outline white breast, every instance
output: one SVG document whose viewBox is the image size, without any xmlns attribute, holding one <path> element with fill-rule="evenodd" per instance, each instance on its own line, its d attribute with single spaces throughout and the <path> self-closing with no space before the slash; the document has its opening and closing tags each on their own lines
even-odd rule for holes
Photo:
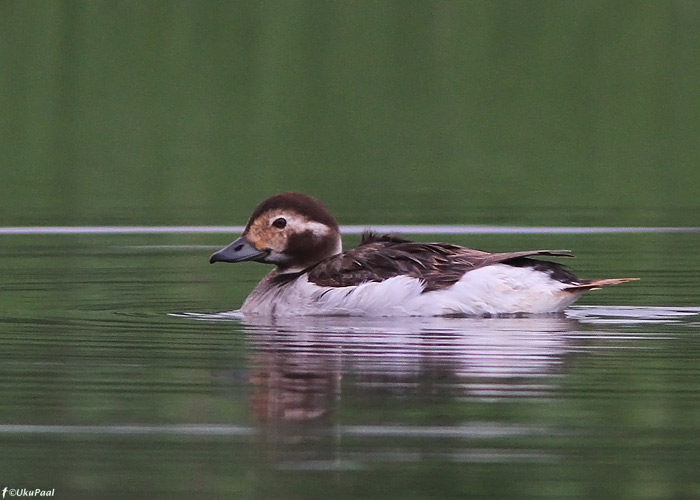
<svg viewBox="0 0 700 500">
<path fill-rule="evenodd" d="M 456 314 L 473 315 L 492 315 L 521 313 L 540 314 L 559 312 L 573 303 L 583 292 L 564 291 L 566 285 L 550 278 L 548 274 L 525 267 L 515 267 L 503 264 L 495 264 L 466 273 L 459 281 L 449 288 L 423 293 L 423 285 L 420 280 L 403 275 L 378 282 L 369 282 L 349 287 L 320 287 L 308 281 L 305 275 L 282 287 L 271 286 L 263 281 L 248 298 L 242 308 L 242 313 L 270 316 L 318 315 L 409 316 L 435 316 Z"/>
</svg>

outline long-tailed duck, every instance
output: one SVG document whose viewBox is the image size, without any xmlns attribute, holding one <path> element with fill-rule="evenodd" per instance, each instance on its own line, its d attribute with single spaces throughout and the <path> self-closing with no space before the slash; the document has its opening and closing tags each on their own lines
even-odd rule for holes
<svg viewBox="0 0 700 500">
<path fill-rule="evenodd" d="M 255 208 L 240 238 L 211 256 L 210 263 L 254 261 L 276 265 L 247 298 L 241 308 L 243 315 L 287 316 L 298 315 L 429 316 L 452 315 L 474 315 L 478 316 L 557 313 L 569 306 L 588 290 L 630 281 L 637 278 L 582 280 L 557 263 L 530 258 L 536 256 L 572 257 L 567 250 L 543 250 L 491 253 L 446 243 L 413 242 L 393 235 L 380 235 L 365 231 L 359 247 L 343 252 L 339 227 L 335 219 L 320 201 L 305 194 L 289 192 L 270 197 Z"/>
</svg>

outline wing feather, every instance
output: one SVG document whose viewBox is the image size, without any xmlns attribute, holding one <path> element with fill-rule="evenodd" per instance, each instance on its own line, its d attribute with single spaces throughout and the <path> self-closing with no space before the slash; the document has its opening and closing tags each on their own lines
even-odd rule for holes
<svg viewBox="0 0 700 500">
<path fill-rule="evenodd" d="M 515 265 L 540 265 L 545 272 L 559 272 L 572 282 L 578 279 L 556 263 L 527 259 L 527 257 L 538 256 L 572 257 L 571 252 L 564 250 L 541 250 L 498 253 L 491 253 L 451 244 L 414 242 L 392 235 L 379 236 L 373 233 L 365 233 L 359 247 L 327 259 L 308 270 L 308 280 L 320 286 L 337 287 L 353 286 L 372 281 L 382 281 L 397 276 L 411 276 L 424 282 L 424 292 L 449 287 L 458 281 L 466 272 L 486 266 L 501 263 L 511 263 Z"/>
</svg>

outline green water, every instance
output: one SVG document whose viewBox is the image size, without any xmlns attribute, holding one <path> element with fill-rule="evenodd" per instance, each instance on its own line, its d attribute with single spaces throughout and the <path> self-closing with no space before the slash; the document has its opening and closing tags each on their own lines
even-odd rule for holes
<svg viewBox="0 0 700 500">
<path fill-rule="evenodd" d="M 237 320 L 217 312 L 235 310 L 267 269 L 258 263 L 210 266 L 206 259 L 223 235 L 2 235 L 2 272 L 0 391 L 0 483 L 10 488 L 55 488 L 57 498 L 328 498 L 443 498 L 692 498 L 699 494 L 700 377 L 697 371 L 700 275 L 686 266 L 694 260 L 700 232 L 629 235 L 442 235 L 440 239 L 490 248 L 530 248 L 534 240 L 559 248 L 564 241 L 580 255 L 573 267 L 585 277 L 639 275 L 642 281 L 590 293 L 561 318 L 482 319 L 411 319 L 314 318 L 270 323 Z M 657 258 L 661 248 L 674 248 L 674 259 Z"/>
<path fill-rule="evenodd" d="M 579 258 L 569 264 L 584 278 L 641 277 L 641 281 L 592 292 L 562 318 L 510 320 L 308 321 L 274 325 L 245 322 L 216 314 L 237 308 L 267 269 L 260 265 L 208 266 L 208 254 L 235 236 L 216 234 L 128 235 L 0 235 L 0 488 L 55 489 L 55 498 L 401 498 L 537 498 L 654 499 L 699 497 L 700 378 L 698 374 L 700 282 L 697 260 L 699 232 L 630 234 L 413 235 L 495 251 L 570 247 Z M 691 2 L 427 1 L 359 2 L 18 1 L 0 1 L 0 225 L 242 225 L 258 202 L 276 191 L 299 190 L 322 198 L 343 224 L 485 224 L 547 226 L 699 226 L 700 7 Z"/>
</svg>

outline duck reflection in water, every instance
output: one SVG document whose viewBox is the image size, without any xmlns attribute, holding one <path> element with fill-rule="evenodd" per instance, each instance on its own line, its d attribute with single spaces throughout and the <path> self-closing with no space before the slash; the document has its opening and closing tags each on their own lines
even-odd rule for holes
<svg viewBox="0 0 700 500">
<path fill-rule="evenodd" d="M 573 332 L 581 326 L 578 322 L 561 317 L 496 319 L 476 318 L 431 318 L 381 319 L 326 317 L 267 321 L 245 318 L 244 323 L 252 345 L 252 408 L 259 421 L 309 421 L 331 416 L 338 406 L 342 393 L 368 398 L 411 392 L 434 400 L 459 397 L 486 399 L 541 396 L 552 390 L 555 382 L 550 376 L 559 373 L 574 344 Z"/>
<path fill-rule="evenodd" d="M 315 352 L 296 351 L 283 343 L 278 344 L 276 340 L 272 339 L 268 345 L 258 347 L 252 357 L 253 370 L 250 380 L 255 389 L 251 402 L 252 409 L 257 419 L 262 422 L 289 421 L 305 421 L 319 419 L 328 415 L 340 395 L 341 389 L 341 374 L 338 352 L 332 349 L 322 348 Z"/>
</svg>

